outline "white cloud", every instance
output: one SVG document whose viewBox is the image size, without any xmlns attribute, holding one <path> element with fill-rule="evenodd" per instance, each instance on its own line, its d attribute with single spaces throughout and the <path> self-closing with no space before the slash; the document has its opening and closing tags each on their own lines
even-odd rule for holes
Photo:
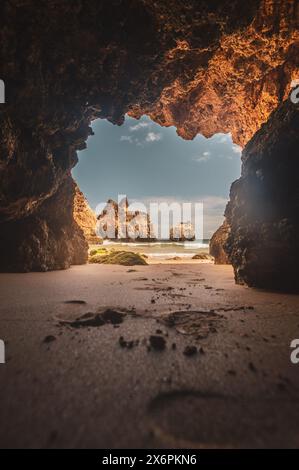
<svg viewBox="0 0 299 470">
<path fill-rule="evenodd" d="M 133 140 L 131 136 L 123 135 L 120 137 L 120 141 L 124 141 L 128 142 L 132 144 L 133 142 Z"/>
<path fill-rule="evenodd" d="M 162 138 L 162 134 L 153 132 L 149 132 L 146 136 L 145 140 L 147 141 L 145 142 L 153 142 L 160 141 Z"/>
<path fill-rule="evenodd" d="M 232 138 L 231 134 L 217 134 L 217 143 L 230 145 L 231 143 L 232 147 L 232 152 L 236 154 L 241 155 L 242 151 L 242 147 L 241 147 L 236 144 L 232 143 Z M 226 157 L 230 159 L 232 157 Z"/>
<path fill-rule="evenodd" d="M 228 201 L 226 198 L 215 196 L 206 196 L 202 198 L 204 210 L 204 238 L 210 238 L 213 234 L 220 226 L 223 222 L 224 218 L 223 213 L 224 215 L 225 208 Z"/>
<path fill-rule="evenodd" d="M 242 148 L 239 146 L 235 144 L 233 144 L 232 149 L 233 152 L 237 154 L 241 155 L 242 151 Z"/>
<path fill-rule="evenodd" d="M 205 151 L 201 156 L 193 158 L 195 159 L 193 160 L 199 163 L 204 162 L 208 162 L 206 161 L 210 160 L 211 154 L 211 152 L 207 151 Z"/>
<path fill-rule="evenodd" d="M 139 123 L 133 126 L 130 126 L 129 129 L 131 132 L 135 132 L 148 127 L 151 126 L 151 123 L 145 122 L 139 122 Z"/>
<path fill-rule="evenodd" d="M 218 143 L 224 144 L 225 143 L 229 143 L 231 139 L 231 134 L 216 134 Z"/>
<path fill-rule="evenodd" d="M 120 139 L 120 141 L 127 142 L 131 144 L 135 144 L 137 146 L 142 146 L 143 148 L 144 143 L 149 143 L 156 142 L 162 140 L 163 136 L 161 133 L 152 132 L 148 132 L 145 137 L 142 138 L 134 137 L 130 135 L 122 135 Z M 134 128 L 133 132 L 139 129 L 148 127 L 148 123 L 144 123 L 142 122 L 135 126 L 131 127 L 131 129 L 134 127 Z M 139 126 L 138 129 L 135 129 L 138 125 Z"/>
</svg>

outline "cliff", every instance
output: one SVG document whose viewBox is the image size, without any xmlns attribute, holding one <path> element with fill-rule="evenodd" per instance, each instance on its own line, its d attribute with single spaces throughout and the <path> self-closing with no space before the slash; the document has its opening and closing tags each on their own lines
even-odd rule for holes
<svg viewBox="0 0 299 470">
<path fill-rule="evenodd" d="M 130 210 L 129 204 L 127 199 L 124 199 L 117 204 L 116 202 L 110 199 L 107 202 L 106 206 L 98 217 L 97 229 L 97 233 L 101 233 L 104 239 L 119 241 L 154 241 L 155 239 L 152 235 L 152 225 L 148 214 L 138 210 Z"/>
<path fill-rule="evenodd" d="M 226 216 L 230 227 L 230 231 L 225 248 L 234 267 L 236 282 L 250 286 L 284 290 L 299 291 L 298 267 L 299 263 L 298 239 L 299 229 L 299 166 L 298 155 L 299 133 L 299 104 L 295 105 L 288 100 L 281 105 L 271 116 L 268 122 L 257 133 L 245 147 L 242 157 L 242 173 L 241 178 L 234 182 L 231 188 L 230 201 L 226 209 Z"/>
<path fill-rule="evenodd" d="M 96 215 L 89 205 L 87 200 L 82 192 L 79 188 L 77 184 L 75 184 L 75 192 L 74 203 L 73 216 L 75 221 L 82 230 L 84 234 L 86 241 L 90 244 L 97 244 L 102 242 L 101 238 L 96 235 L 96 227 L 97 219 Z"/>
</svg>

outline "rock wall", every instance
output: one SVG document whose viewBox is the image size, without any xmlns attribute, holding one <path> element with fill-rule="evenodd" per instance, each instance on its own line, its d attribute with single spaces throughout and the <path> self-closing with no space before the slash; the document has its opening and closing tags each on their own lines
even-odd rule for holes
<svg viewBox="0 0 299 470">
<path fill-rule="evenodd" d="M 211 239 L 210 238 L 209 249 L 210 255 L 214 257 L 215 263 L 221 265 L 226 264 L 230 264 L 227 254 L 225 250 L 225 246 L 227 242 L 230 230 L 230 227 L 226 219 L 223 223 L 213 235 Z"/>
<path fill-rule="evenodd" d="M 6 272 L 48 271 L 54 269 L 66 269 L 72 264 L 82 264 L 86 262 L 88 246 L 82 230 L 74 220 L 73 215 L 73 210 L 75 191 L 75 185 L 70 175 L 63 180 L 58 190 L 53 196 L 48 198 L 34 213 L 22 219 L 1 224 L 0 239 L 0 270 Z"/>
<path fill-rule="evenodd" d="M 58 269 L 69 265 L 73 257 L 65 245 L 63 233 L 75 233 L 73 219 L 66 217 L 70 226 L 58 230 L 54 227 L 56 203 L 61 198 L 70 170 L 77 162 L 76 151 L 85 148 L 87 137 L 91 134 L 90 121 L 97 118 L 104 118 L 118 125 L 122 124 L 126 112 L 137 118 L 145 113 L 163 126 L 175 125 L 182 138 L 191 139 L 199 132 L 208 137 L 217 132 L 231 132 L 235 142 L 244 145 L 268 118 L 271 113 L 287 96 L 291 80 L 298 77 L 298 22 L 299 10 L 297 0 L 212 0 L 159 1 L 147 0 L 91 0 L 87 1 L 49 0 L 43 3 L 32 0 L 3 0 L 1 4 L 2 22 L 0 33 L 0 75 L 6 86 L 6 104 L 0 106 L 0 234 L 13 255 L 10 261 L 3 247 L 0 265 L 2 270 Z M 75 262 L 84 261 L 85 254 L 80 249 Z M 77 241 L 82 250 L 85 242 L 79 236 Z"/>
<path fill-rule="evenodd" d="M 186 139 L 192 139 L 199 133 L 209 138 L 217 132 L 231 133 L 235 143 L 244 146 L 253 135 L 268 118 L 271 113 L 288 95 L 292 79 L 298 78 L 299 42 L 299 6 L 297 0 L 267 0 L 257 1 L 241 1 L 199 2 L 188 8 L 173 2 L 172 11 L 177 16 L 176 20 L 178 33 L 176 45 L 165 54 L 164 73 L 167 78 L 172 74 L 171 80 L 166 84 L 159 98 L 145 107 L 137 106 L 132 115 L 138 117 L 145 113 L 163 126 L 176 126 L 178 134 Z M 163 17 L 167 24 L 172 14 L 164 12 Z"/>
<path fill-rule="evenodd" d="M 75 190 L 74 205 L 73 216 L 75 221 L 82 230 L 84 234 L 86 241 L 90 244 L 95 244 L 102 243 L 102 239 L 96 235 L 96 230 L 97 218 L 95 213 L 90 207 L 87 200 L 82 192 L 79 188 L 75 182 Z"/>
<path fill-rule="evenodd" d="M 227 252 L 235 270 L 236 282 L 252 286 L 282 290 L 299 291 L 299 279 L 298 275 L 299 257 L 299 189 L 299 105 L 292 104 L 288 99 L 272 114 L 268 122 L 262 127 L 245 147 L 242 157 L 242 174 L 240 179 L 233 183 L 230 194 L 230 201 L 226 210 L 226 216 L 231 229 L 226 246 Z"/>
</svg>

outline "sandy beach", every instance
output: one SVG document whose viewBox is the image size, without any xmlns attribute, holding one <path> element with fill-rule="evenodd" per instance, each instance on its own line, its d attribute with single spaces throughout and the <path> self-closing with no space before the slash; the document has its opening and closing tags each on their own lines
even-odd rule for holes
<svg viewBox="0 0 299 470">
<path fill-rule="evenodd" d="M 0 436 L 1 447 L 123 448 L 128 447 L 174 448 L 255 447 L 295 447 L 299 442 L 298 367 L 290 362 L 290 343 L 298 334 L 299 317 L 297 296 L 257 291 L 234 284 L 232 267 L 196 262 L 191 263 L 167 263 L 133 267 L 101 265 L 85 265 L 58 272 L 0 275 L 0 336 L 6 343 L 6 364 L 0 367 L 0 421 L 7 424 L 1 427 Z M 122 313 L 121 320 L 100 323 L 98 314 L 108 308 Z M 83 324 L 75 323 L 81 317 Z"/>
</svg>

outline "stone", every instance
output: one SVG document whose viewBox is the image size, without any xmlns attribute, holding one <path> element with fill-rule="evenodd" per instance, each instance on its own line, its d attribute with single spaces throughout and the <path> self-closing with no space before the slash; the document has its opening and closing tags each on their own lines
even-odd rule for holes
<svg viewBox="0 0 299 470">
<path fill-rule="evenodd" d="M 299 291 L 298 267 L 299 263 L 298 240 L 299 228 L 299 182 L 298 178 L 299 170 L 298 152 L 299 144 L 299 106 L 294 104 L 287 100 L 272 114 L 268 122 L 262 127 L 245 147 L 242 157 L 242 176 L 231 186 L 230 199 L 225 214 L 230 227 L 230 231 L 226 245 L 226 250 L 233 265 L 237 283 L 262 288 L 289 291 Z"/>
<path fill-rule="evenodd" d="M 98 244 L 102 243 L 102 239 L 96 235 L 96 226 L 97 220 L 95 212 L 91 209 L 87 200 L 82 192 L 78 186 L 75 182 L 75 191 L 74 204 L 73 215 L 75 221 L 82 230 L 86 241 L 90 244 Z"/>
<path fill-rule="evenodd" d="M 100 327 L 107 324 L 113 325 L 113 326 L 121 324 L 124 320 L 126 313 L 115 309 L 109 308 L 102 308 L 97 312 L 88 312 L 81 315 L 74 319 L 65 317 L 65 318 L 61 317 L 58 322 L 62 325 L 68 325 L 74 328 L 93 327 Z"/>
<path fill-rule="evenodd" d="M 112 250 L 105 253 L 98 253 L 93 255 L 89 257 L 89 263 L 96 264 L 114 264 L 126 266 L 146 265 L 148 264 L 142 255 L 138 253 L 128 251 L 116 250 Z"/>
<path fill-rule="evenodd" d="M 182 242 L 187 241 L 194 241 L 195 239 L 195 229 L 193 224 L 189 222 L 187 223 L 182 222 L 177 225 L 173 227 L 172 226 L 170 230 L 169 239 L 172 241 L 178 241 Z"/>
<path fill-rule="evenodd" d="M 166 347 L 166 341 L 164 337 L 163 336 L 155 335 L 151 335 L 149 339 L 149 343 L 151 348 L 155 350 L 160 351 L 164 350 Z"/>
<path fill-rule="evenodd" d="M 183 352 L 183 354 L 186 356 L 190 356 L 188 357 L 196 355 L 198 351 L 196 346 L 192 345 L 187 345 L 189 346 L 186 346 Z"/>
<path fill-rule="evenodd" d="M 211 260 L 213 259 L 209 254 L 205 253 L 198 253 L 193 256 L 192 257 L 193 260 Z"/>
<path fill-rule="evenodd" d="M 97 216 L 97 229 L 98 233 L 103 233 L 103 239 L 126 242 L 135 241 L 144 241 L 148 242 L 155 241 L 155 239 L 152 235 L 153 230 L 149 214 L 139 211 L 134 211 L 130 210 L 129 203 L 126 197 L 118 203 L 111 199 L 108 200 L 106 205 L 102 212 Z"/>
<path fill-rule="evenodd" d="M 49 344 L 50 343 L 55 341 L 56 339 L 56 337 L 52 335 L 49 335 L 45 337 L 43 341 L 43 343 Z"/>
<path fill-rule="evenodd" d="M 36 212 L 25 218 L 0 224 L 0 271 L 10 272 L 46 271 L 56 269 L 66 269 L 72 264 L 84 264 L 87 260 L 88 245 L 84 237 L 83 232 L 73 219 L 74 183 L 70 176 L 65 179 L 57 192 L 40 206 Z"/>
<path fill-rule="evenodd" d="M 230 264 L 227 254 L 225 250 L 225 245 L 227 241 L 230 230 L 229 223 L 225 220 L 223 223 L 213 235 L 211 239 L 210 238 L 209 249 L 210 255 L 214 257 L 215 264 Z"/>
</svg>

